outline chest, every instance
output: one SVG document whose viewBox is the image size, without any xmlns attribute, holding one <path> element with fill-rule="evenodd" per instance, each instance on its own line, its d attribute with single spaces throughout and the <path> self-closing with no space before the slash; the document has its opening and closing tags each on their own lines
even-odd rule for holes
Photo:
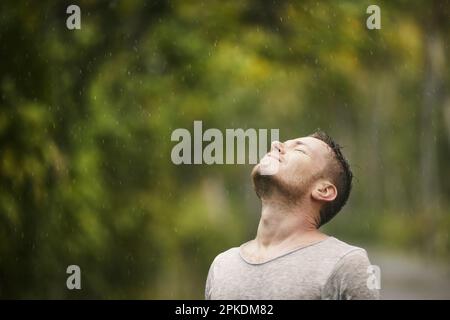
<svg viewBox="0 0 450 320">
<path fill-rule="evenodd" d="M 328 274 L 328 268 L 319 267 L 316 263 L 305 261 L 284 260 L 277 263 L 270 263 L 259 265 L 251 265 L 244 262 L 231 265 L 221 268 L 215 274 L 212 292 L 212 299 L 320 299 L 322 289 L 325 284 Z"/>
</svg>

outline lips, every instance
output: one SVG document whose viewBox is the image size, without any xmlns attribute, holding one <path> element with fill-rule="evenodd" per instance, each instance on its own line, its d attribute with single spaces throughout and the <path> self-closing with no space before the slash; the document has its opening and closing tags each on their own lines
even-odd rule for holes
<svg viewBox="0 0 450 320">
<path fill-rule="evenodd" d="M 260 164 L 260 174 L 263 175 L 274 175 L 278 173 L 281 161 L 280 157 L 276 155 L 269 152 L 261 159 Z"/>
</svg>

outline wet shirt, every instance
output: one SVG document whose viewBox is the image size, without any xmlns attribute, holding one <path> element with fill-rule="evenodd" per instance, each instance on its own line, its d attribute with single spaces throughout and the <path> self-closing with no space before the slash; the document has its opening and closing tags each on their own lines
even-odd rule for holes
<svg viewBox="0 0 450 320">
<path fill-rule="evenodd" d="M 206 283 L 205 299 L 253 299 L 257 300 L 270 299 L 332 299 L 336 300 L 347 299 L 379 299 L 379 291 L 370 278 L 373 274 L 371 270 L 371 265 L 365 250 L 361 248 L 349 245 L 333 237 L 329 237 L 319 242 L 293 250 L 285 254 L 262 263 L 249 263 L 241 254 L 240 247 L 232 248 L 218 255 L 214 260 L 209 270 Z"/>
</svg>

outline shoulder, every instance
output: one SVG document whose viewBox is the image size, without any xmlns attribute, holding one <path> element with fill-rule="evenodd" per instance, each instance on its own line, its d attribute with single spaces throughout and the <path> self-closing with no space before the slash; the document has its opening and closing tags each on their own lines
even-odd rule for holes
<svg viewBox="0 0 450 320">
<path fill-rule="evenodd" d="M 236 255 L 238 255 L 238 248 L 232 248 L 218 254 L 213 260 L 210 266 L 207 277 L 205 291 L 205 299 L 210 300 L 212 296 L 213 288 L 216 284 L 216 278 L 223 274 L 223 270 L 226 270 L 226 266 L 232 264 L 232 260 L 234 260 Z"/>
<path fill-rule="evenodd" d="M 239 247 L 233 247 L 218 254 L 214 259 L 212 263 L 212 265 L 218 265 L 232 261 L 237 259 L 238 257 L 239 259 Z"/>
<path fill-rule="evenodd" d="M 321 268 L 325 274 L 330 275 L 336 268 L 340 263 L 347 261 L 347 258 L 356 255 L 364 257 L 368 257 L 366 251 L 362 248 L 352 245 L 333 237 L 329 237 L 318 245 L 311 247 L 312 250 L 311 253 L 314 254 L 316 260 L 321 260 Z"/>
<path fill-rule="evenodd" d="M 330 237 L 329 241 L 328 241 L 326 249 L 332 251 L 332 255 L 339 259 L 339 260 L 348 256 L 351 256 L 355 254 L 358 255 L 368 256 L 366 250 L 360 247 L 352 245 L 333 237 Z"/>
<path fill-rule="evenodd" d="M 364 273 L 370 264 L 367 252 L 366 250 L 360 247 L 349 244 L 333 237 L 330 240 L 328 249 L 333 253 L 329 254 L 332 256 L 334 265 L 330 276 L 339 272 L 349 270 L 364 270 Z"/>
<path fill-rule="evenodd" d="M 328 277 L 324 292 L 327 297 L 333 299 L 375 299 L 379 298 L 379 291 L 368 287 L 367 282 L 370 277 L 371 265 L 366 250 L 362 248 L 348 244 L 342 241 L 333 238 L 336 253 L 334 265 Z"/>
<path fill-rule="evenodd" d="M 209 268 L 208 275 L 208 279 L 212 279 L 222 274 L 227 270 L 233 267 L 239 259 L 239 247 L 234 247 L 229 249 L 218 254 L 213 260 Z"/>
</svg>

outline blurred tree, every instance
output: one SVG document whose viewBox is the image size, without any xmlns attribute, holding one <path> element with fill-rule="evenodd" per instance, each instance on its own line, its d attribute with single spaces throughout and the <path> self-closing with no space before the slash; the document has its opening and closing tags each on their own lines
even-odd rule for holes
<svg viewBox="0 0 450 320">
<path fill-rule="evenodd" d="M 307 134 L 318 127 L 327 130 L 343 144 L 357 175 L 350 204 L 326 230 L 346 240 L 369 241 L 406 248 L 428 249 L 429 254 L 450 256 L 449 180 L 450 130 L 446 132 L 444 119 L 448 119 L 448 85 L 449 1 L 417 2 L 381 2 L 382 30 L 366 30 L 367 2 L 261 1 L 226 2 L 220 1 L 120 1 L 96 2 L 84 0 L 77 2 L 81 9 L 81 30 L 68 30 L 65 25 L 67 2 L 3 1 L 0 5 L 0 287 L 1 298 L 201 298 L 208 266 L 216 254 L 254 236 L 260 206 L 250 184 L 250 166 L 175 166 L 170 159 L 172 130 L 192 127 L 193 120 L 202 120 L 205 128 L 280 128 L 281 140 Z M 66 268 L 73 263 L 81 266 L 82 291 L 66 290 Z"/>
</svg>

